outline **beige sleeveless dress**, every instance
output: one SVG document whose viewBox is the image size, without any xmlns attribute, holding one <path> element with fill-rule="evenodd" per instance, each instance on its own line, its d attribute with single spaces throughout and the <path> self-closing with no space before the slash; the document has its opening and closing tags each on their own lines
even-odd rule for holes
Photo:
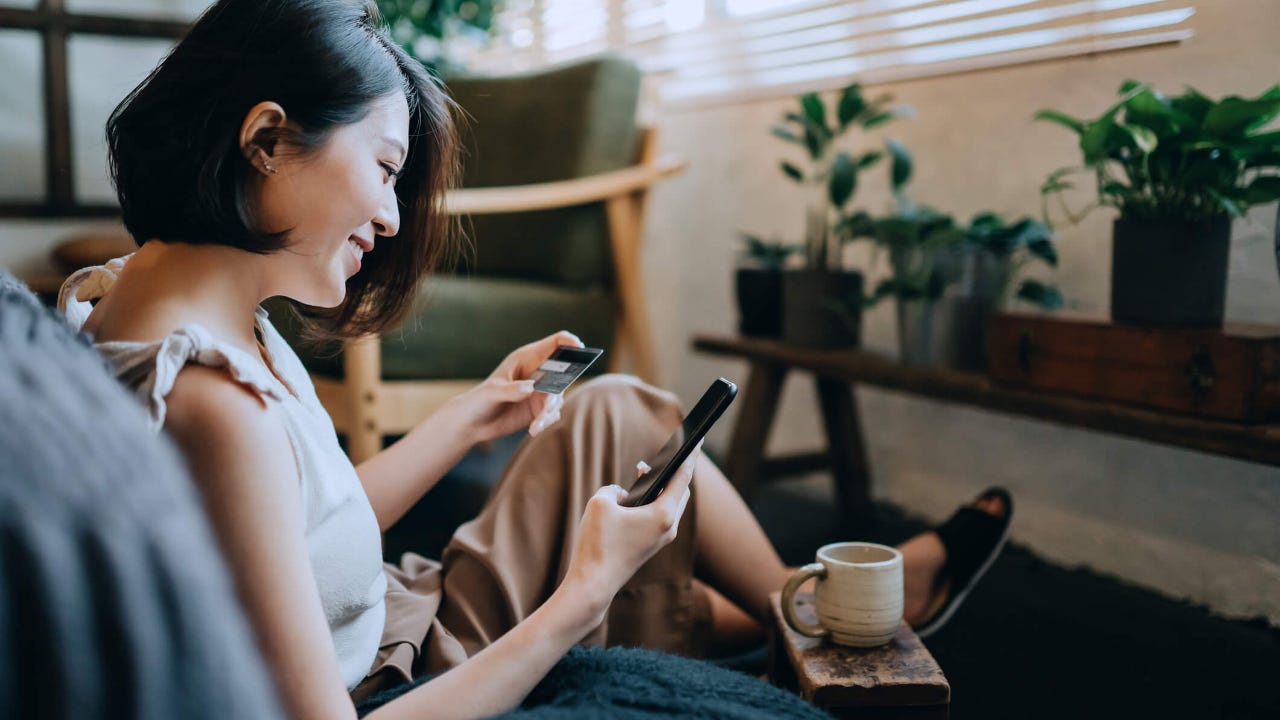
<svg viewBox="0 0 1280 720">
<path fill-rule="evenodd" d="M 200 325 L 188 324 L 153 342 L 103 342 L 94 345 L 113 365 L 119 378 L 148 404 L 153 428 L 159 433 L 165 418 L 165 398 L 188 362 L 218 368 L 280 412 L 299 469 L 307 547 L 344 679 L 357 698 L 424 673 L 446 670 L 488 645 L 535 610 L 563 579 L 585 503 L 601 485 L 617 482 L 626 486 L 634 475 L 634 463 L 657 448 L 682 420 L 677 398 L 626 376 L 607 376 L 582 384 L 565 405 L 560 422 L 520 446 L 479 517 L 457 529 L 439 563 L 409 553 L 396 565 L 382 563 L 377 519 L 304 367 L 259 307 L 256 324 L 263 357 L 255 357 L 214 337 Z M 710 621 L 705 599 L 692 585 L 694 514 L 691 502 L 675 542 L 649 561 L 617 596 L 603 625 L 585 631 L 587 643 L 640 645 L 697 655 Z M 58 306 L 74 329 L 80 330 L 96 300 L 108 294 L 128 256 L 72 274 L 61 289 Z"/>
</svg>

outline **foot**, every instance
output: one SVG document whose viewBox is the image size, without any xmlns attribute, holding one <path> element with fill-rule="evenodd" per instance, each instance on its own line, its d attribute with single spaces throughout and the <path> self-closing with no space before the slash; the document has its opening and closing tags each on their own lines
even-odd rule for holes
<svg viewBox="0 0 1280 720">
<path fill-rule="evenodd" d="M 946 561 L 946 550 L 936 532 L 928 531 L 910 539 L 898 546 L 903 555 L 904 581 L 904 618 L 913 628 L 932 618 L 945 603 L 950 594 L 950 583 L 948 579 L 938 580 Z M 996 496 L 988 496 L 975 501 L 971 506 L 995 517 L 1004 517 L 1009 510 L 1001 498 Z"/>
</svg>

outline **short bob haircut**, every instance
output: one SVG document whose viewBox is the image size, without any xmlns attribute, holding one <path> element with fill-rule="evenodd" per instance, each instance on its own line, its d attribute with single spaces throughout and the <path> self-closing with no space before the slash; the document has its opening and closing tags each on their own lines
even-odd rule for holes
<svg viewBox="0 0 1280 720">
<path fill-rule="evenodd" d="M 318 151 L 338 126 L 355 123 L 367 116 L 374 100 L 402 91 L 410 110 L 408 155 L 396 189 L 402 219 L 398 235 L 365 258 L 361 272 L 349 279 L 344 303 L 330 309 L 299 307 L 313 336 L 337 338 L 379 332 L 394 326 L 410 307 L 423 276 L 455 258 L 458 232 L 441 208 L 445 191 L 455 183 L 458 174 L 453 103 L 426 69 L 385 36 L 375 4 L 353 0 L 221 0 L 207 10 L 161 64 L 119 104 L 106 123 L 110 165 L 126 228 L 140 245 L 148 240 L 226 245 L 264 254 L 289 246 L 289 231 L 269 234 L 258 226 L 251 180 L 258 171 L 239 142 L 240 127 L 249 110 L 260 101 L 277 101 L 297 128 L 259 134 L 253 142 L 269 153 L 279 140 L 302 155 Z"/>
</svg>

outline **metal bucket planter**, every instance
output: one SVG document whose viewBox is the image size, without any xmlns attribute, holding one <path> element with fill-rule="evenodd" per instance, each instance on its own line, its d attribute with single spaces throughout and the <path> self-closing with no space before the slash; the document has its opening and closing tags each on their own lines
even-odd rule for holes
<svg viewBox="0 0 1280 720">
<path fill-rule="evenodd" d="M 786 270 L 782 272 L 783 312 L 782 337 L 788 342 L 809 347 L 834 349 L 856 347 L 860 342 L 863 277 L 858 272 L 804 269 L 800 270 Z"/>
<path fill-rule="evenodd" d="M 1114 322 L 1134 325 L 1221 326 L 1224 315 L 1231 227 L 1231 219 L 1224 217 L 1207 223 L 1143 222 L 1117 219 L 1113 228 L 1111 314 Z"/>
<path fill-rule="evenodd" d="M 938 259 L 939 269 L 950 281 L 942 297 L 935 300 L 898 300 L 897 310 L 901 363 L 914 367 L 939 367 L 973 371 L 985 370 L 987 340 L 991 316 L 1002 306 L 1011 273 L 1011 264 L 1008 256 L 998 256 L 986 251 L 961 250 Z"/>
</svg>

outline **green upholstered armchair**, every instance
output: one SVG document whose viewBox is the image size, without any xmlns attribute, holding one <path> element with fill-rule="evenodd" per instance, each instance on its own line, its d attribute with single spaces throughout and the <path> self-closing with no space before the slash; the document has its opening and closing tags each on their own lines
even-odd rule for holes
<svg viewBox="0 0 1280 720">
<path fill-rule="evenodd" d="M 441 403 L 487 375 L 513 348 L 561 329 L 573 330 L 589 345 L 607 348 L 610 370 L 629 369 L 647 380 L 656 381 L 640 274 L 640 245 L 645 194 L 651 185 L 683 167 L 675 158 L 656 158 L 654 132 L 637 126 L 635 118 L 641 78 L 635 65 L 615 56 L 605 56 L 537 73 L 493 78 L 455 78 L 446 84 L 468 118 L 463 188 L 448 195 L 447 210 L 465 216 L 475 254 L 456 275 L 430 278 L 415 313 L 401 329 L 379 337 L 346 342 L 339 353 L 323 349 L 310 353 L 296 343 L 338 430 L 348 436 L 348 451 L 356 463 L 379 451 L 385 435 L 405 432 Z M 289 335 L 288 323 L 280 320 L 281 331 Z"/>
</svg>

